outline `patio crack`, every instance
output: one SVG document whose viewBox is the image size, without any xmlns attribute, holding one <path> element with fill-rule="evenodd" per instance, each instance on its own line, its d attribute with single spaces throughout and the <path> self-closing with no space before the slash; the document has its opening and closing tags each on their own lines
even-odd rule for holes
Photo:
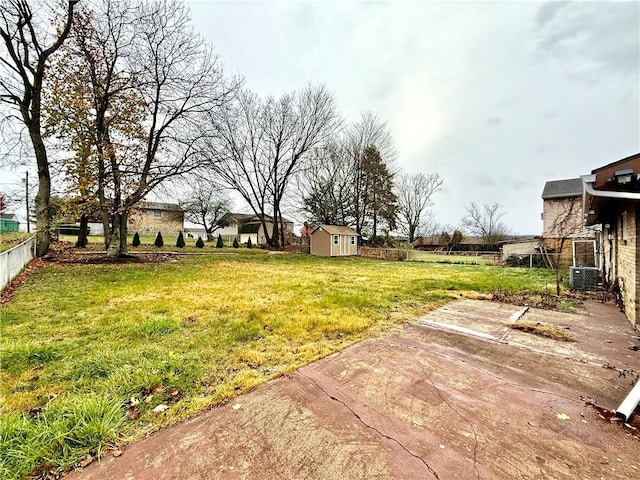
<svg viewBox="0 0 640 480">
<path fill-rule="evenodd" d="M 438 396 L 447 407 L 448 407 L 457 415 L 467 424 L 471 427 L 474 438 L 473 457 L 473 465 L 476 476 L 476 478 L 481 479 L 479 471 L 477 467 L 477 461 L 478 439 L 477 432 L 473 423 L 471 422 L 463 415 L 451 404 L 447 400 L 442 394 L 440 389 L 435 385 L 430 375 L 428 378 L 428 380 L 431 385 L 437 392 Z"/>
<path fill-rule="evenodd" d="M 375 432 L 382 437 L 396 444 L 410 455 L 420 461 L 437 480 L 441 480 L 436 471 L 421 457 L 410 450 L 399 440 L 381 431 L 374 426 L 369 424 L 350 406 L 347 403 L 331 394 L 326 390 L 314 379 L 298 370 L 298 373 L 310 381 L 328 397 L 332 400 L 340 404 L 350 411 L 353 416 L 365 427 Z"/>
</svg>

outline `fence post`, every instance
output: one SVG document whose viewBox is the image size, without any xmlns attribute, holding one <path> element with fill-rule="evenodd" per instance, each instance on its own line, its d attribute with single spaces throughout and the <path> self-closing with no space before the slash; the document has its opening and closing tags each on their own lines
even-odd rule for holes
<svg viewBox="0 0 640 480">
<path fill-rule="evenodd" d="M 532 266 L 532 254 L 530 254 L 530 258 L 529 267 L 531 270 Z"/>
</svg>

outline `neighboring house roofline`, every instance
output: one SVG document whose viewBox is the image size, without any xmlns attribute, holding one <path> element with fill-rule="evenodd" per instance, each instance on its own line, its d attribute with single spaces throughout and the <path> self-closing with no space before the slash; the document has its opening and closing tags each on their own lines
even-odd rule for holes
<svg viewBox="0 0 640 480">
<path fill-rule="evenodd" d="M 145 201 L 141 201 L 136 204 L 133 208 L 142 209 L 148 209 L 170 211 L 183 211 L 180 205 L 176 204 L 168 203 L 157 202 Z"/>
<path fill-rule="evenodd" d="M 543 200 L 575 197 L 581 196 L 583 192 L 582 181 L 580 177 L 576 178 L 548 181 L 546 182 L 542 193 Z"/>
</svg>

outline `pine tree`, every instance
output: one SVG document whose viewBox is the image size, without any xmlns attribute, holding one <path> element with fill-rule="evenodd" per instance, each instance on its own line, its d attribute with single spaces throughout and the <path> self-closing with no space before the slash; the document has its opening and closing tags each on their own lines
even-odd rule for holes
<svg viewBox="0 0 640 480">
<path fill-rule="evenodd" d="M 233 246 L 233 248 L 239 248 L 239 244 L 237 239 L 238 238 L 234 239 Z"/>
<path fill-rule="evenodd" d="M 198 238 L 195 245 L 196 245 L 197 248 L 203 248 L 205 246 L 204 242 L 201 237 L 198 237 Z"/>
<path fill-rule="evenodd" d="M 252 244 L 251 237 L 249 237 L 247 243 L 247 248 L 251 249 L 253 245 Z"/>
<path fill-rule="evenodd" d="M 224 245 L 223 240 L 220 234 L 219 233 L 216 245 L 216 248 L 223 248 Z"/>
<path fill-rule="evenodd" d="M 176 247 L 181 248 L 185 247 L 185 243 L 182 231 L 180 231 L 176 242 Z"/>
<path fill-rule="evenodd" d="M 134 247 L 138 247 L 140 244 L 140 238 L 138 232 L 135 232 L 134 237 L 133 235 L 132 246 Z"/>
<path fill-rule="evenodd" d="M 162 247 L 164 244 L 163 238 L 160 231 L 159 231 L 156 237 L 154 244 L 157 247 Z"/>
</svg>

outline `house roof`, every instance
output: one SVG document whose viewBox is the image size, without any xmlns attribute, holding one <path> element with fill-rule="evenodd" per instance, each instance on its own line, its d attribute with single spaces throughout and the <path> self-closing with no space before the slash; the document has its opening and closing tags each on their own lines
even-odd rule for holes
<svg viewBox="0 0 640 480">
<path fill-rule="evenodd" d="M 358 233 L 350 227 L 334 225 L 318 225 L 309 233 L 312 234 L 318 230 L 321 229 L 328 233 L 332 235 L 350 235 L 348 236 L 358 235 Z"/>
<path fill-rule="evenodd" d="M 227 213 L 224 217 L 228 223 L 235 221 L 236 223 L 259 222 L 261 220 L 260 216 L 254 214 L 238 213 Z M 273 216 L 265 215 L 264 219 L 268 222 L 273 222 Z M 293 221 L 282 217 L 283 223 L 294 223 Z"/>
<path fill-rule="evenodd" d="M 145 201 L 137 203 L 136 207 L 139 208 L 168 211 L 184 211 L 178 204 L 165 203 Z"/>
<path fill-rule="evenodd" d="M 17 216 L 14 214 L 8 213 L 10 214 L 0 214 L 0 219 L 3 220 L 12 220 L 17 221 Z"/>
<path fill-rule="evenodd" d="M 546 182 L 543 190 L 542 197 L 544 199 L 564 198 L 581 196 L 583 192 L 583 187 L 581 178 L 571 178 L 573 179 L 568 179 L 549 181 Z"/>
<path fill-rule="evenodd" d="M 635 154 L 616 161 L 595 169 L 590 173 L 594 174 L 598 174 L 597 173 L 606 169 L 614 168 L 628 163 L 632 161 L 640 158 L 640 153 Z"/>
</svg>

